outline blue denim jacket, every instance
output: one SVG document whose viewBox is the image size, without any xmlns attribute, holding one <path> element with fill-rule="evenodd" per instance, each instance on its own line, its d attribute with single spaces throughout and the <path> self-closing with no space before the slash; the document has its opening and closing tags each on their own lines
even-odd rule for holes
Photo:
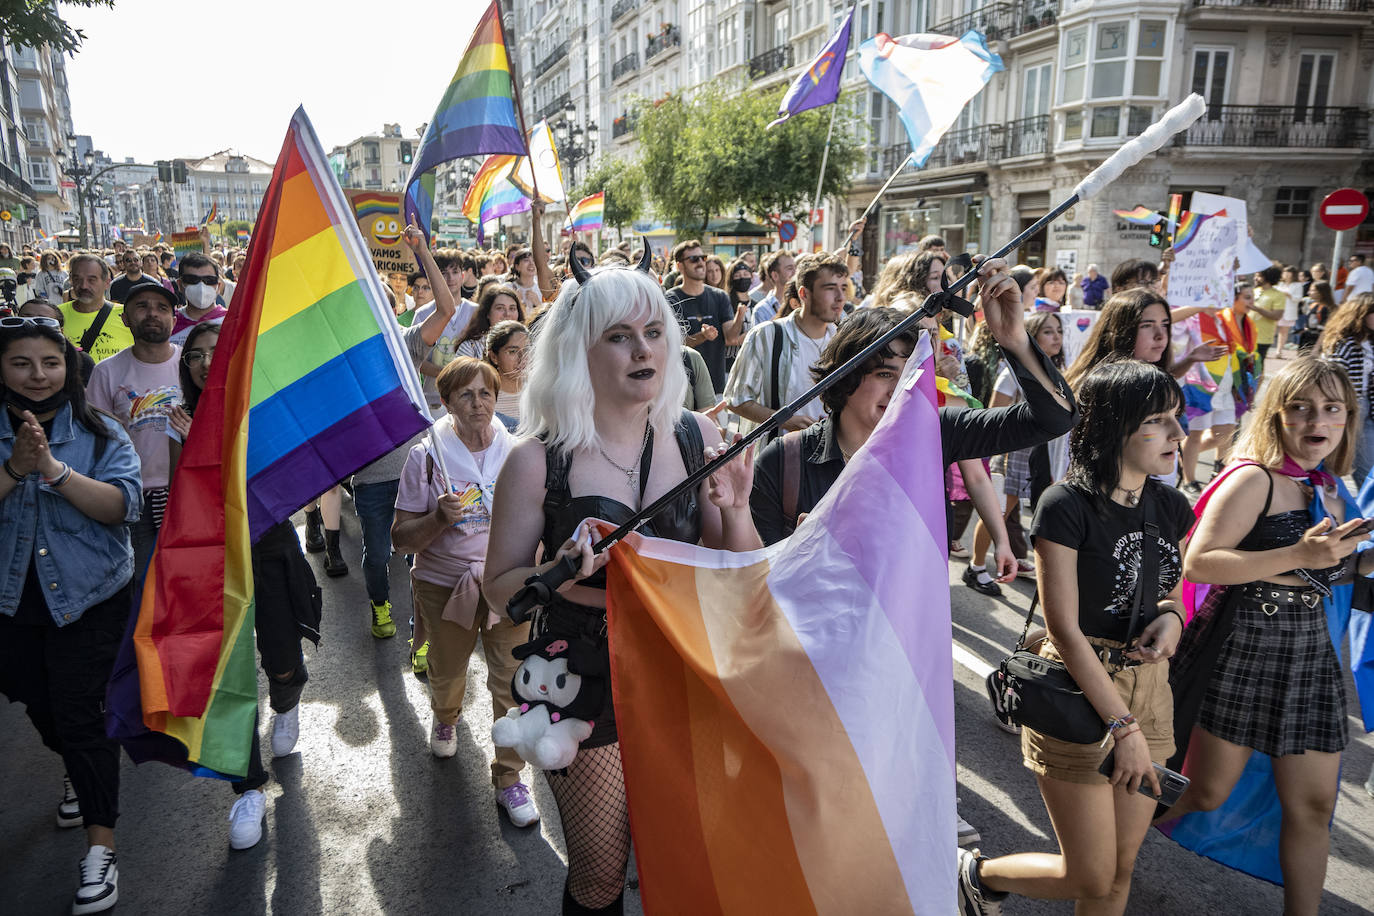
<svg viewBox="0 0 1374 916">
<path fill-rule="evenodd" d="M 0 502 L 0 614 L 15 615 L 32 561 L 36 566 L 51 615 L 59 627 L 78 620 L 86 609 L 108 598 L 126 584 L 133 574 L 133 557 L 127 525 L 103 525 L 80 512 L 35 472 L 30 474 Z M 139 458 L 123 427 L 111 418 L 101 415 L 111 436 L 98 463 L 95 459 L 96 436 L 74 420 L 70 405 L 63 405 L 54 417 L 49 445 L 52 455 L 85 476 L 117 486 L 125 492 L 125 522 L 135 522 L 141 514 L 142 496 Z M 10 410 L 0 405 L 0 458 L 7 459 L 13 454 L 15 435 Z"/>
</svg>

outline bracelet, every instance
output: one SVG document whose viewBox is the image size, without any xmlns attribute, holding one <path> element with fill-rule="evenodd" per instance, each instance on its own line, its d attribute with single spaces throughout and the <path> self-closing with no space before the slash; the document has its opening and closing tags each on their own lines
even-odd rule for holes
<svg viewBox="0 0 1374 916">
<path fill-rule="evenodd" d="M 1159 614 L 1172 614 L 1178 618 L 1182 627 L 1186 627 L 1186 622 L 1180 612 L 1176 609 L 1172 607 L 1164 608 L 1159 610 Z"/>
<path fill-rule="evenodd" d="M 855 257 L 862 257 L 862 250 L 854 245 L 850 245 L 848 249 L 848 255 Z"/>
<path fill-rule="evenodd" d="M 1128 712 L 1125 716 L 1114 716 L 1109 719 L 1107 723 L 1107 732 L 1102 741 L 1099 747 L 1104 747 L 1108 739 L 1114 737 L 1122 737 L 1129 732 L 1125 732 L 1121 735 L 1116 735 L 1117 732 L 1128 728 L 1137 725 L 1136 717 L 1132 714 Z"/>
<path fill-rule="evenodd" d="M 4 469 L 8 476 L 17 483 L 22 483 L 25 479 L 27 475 L 22 475 L 15 471 L 11 466 L 7 458 L 3 463 Z"/>
<path fill-rule="evenodd" d="M 1115 740 L 1119 742 L 1126 737 L 1141 732 L 1141 728 L 1137 725 L 1136 725 L 1115 736 Z"/>
<path fill-rule="evenodd" d="M 54 489 L 59 488 L 68 481 L 72 474 L 72 469 L 69 464 L 63 463 L 63 470 L 54 478 L 43 477 L 43 482 Z"/>
</svg>

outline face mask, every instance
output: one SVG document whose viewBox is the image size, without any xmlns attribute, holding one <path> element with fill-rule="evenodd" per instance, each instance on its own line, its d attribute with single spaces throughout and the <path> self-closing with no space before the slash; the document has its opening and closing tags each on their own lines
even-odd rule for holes
<svg viewBox="0 0 1374 916">
<path fill-rule="evenodd" d="M 743 293 L 748 292 L 751 286 L 751 279 L 746 277 L 744 278 L 737 278 L 732 280 L 730 285 L 732 291 Z"/>
<path fill-rule="evenodd" d="M 197 283 L 188 288 L 185 294 L 188 304 L 197 309 L 206 309 L 214 304 L 217 295 L 216 290 L 213 286 Z"/>
<path fill-rule="evenodd" d="M 41 401 L 34 401 L 15 391 L 6 389 L 3 393 L 4 400 L 11 405 L 18 411 L 29 411 L 36 415 L 52 412 L 68 402 L 69 396 L 65 390 L 60 390 L 56 393 Z"/>
</svg>

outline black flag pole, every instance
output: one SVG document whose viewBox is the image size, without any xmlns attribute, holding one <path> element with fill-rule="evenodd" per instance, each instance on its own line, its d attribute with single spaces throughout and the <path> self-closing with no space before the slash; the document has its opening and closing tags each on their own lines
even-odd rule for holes
<svg viewBox="0 0 1374 916">
<path fill-rule="evenodd" d="M 922 306 L 782 408 L 708 464 L 704 465 L 593 545 L 594 553 L 601 553 L 652 518 L 678 498 L 790 419 L 798 410 L 852 372 L 925 317 L 934 317 L 947 308 L 967 317 L 973 313 L 972 305 L 958 296 L 977 277 L 968 254 L 960 254 L 948 263 L 966 266 L 965 273 L 950 285 L 946 275 L 941 278 L 942 291 L 927 298 Z M 991 259 L 1003 258 L 1074 205 L 1093 196 L 1150 153 L 1159 149 L 1175 134 L 1186 128 L 1206 111 L 1206 101 L 1195 93 L 1121 148 L 1083 179 L 1067 198 L 991 255 Z M 575 577 L 579 565 L 570 555 L 543 572 L 530 577 L 507 603 L 507 614 L 517 623 L 525 621 L 533 609 L 548 602 L 557 588 Z"/>
</svg>

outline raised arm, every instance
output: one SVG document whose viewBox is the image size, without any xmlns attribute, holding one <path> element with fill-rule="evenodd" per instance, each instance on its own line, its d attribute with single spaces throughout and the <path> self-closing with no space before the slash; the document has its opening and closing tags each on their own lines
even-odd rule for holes
<svg viewBox="0 0 1374 916">
<path fill-rule="evenodd" d="M 456 311 L 456 302 L 421 232 L 413 223 L 405 228 L 404 242 L 411 250 L 429 280 L 434 295 L 435 309 L 421 326 L 420 335 L 426 346 L 433 347 Z"/>
<path fill-rule="evenodd" d="M 532 227 L 531 232 L 531 249 L 536 269 L 536 280 L 542 296 L 547 298 L 548 294 L 558 292 L 558 285 L 549 266 L 549 254 L 543 237 L 541 224 L 545 209 L 545 203 L 536 199 L 531 202 Z"/>
</svg>

